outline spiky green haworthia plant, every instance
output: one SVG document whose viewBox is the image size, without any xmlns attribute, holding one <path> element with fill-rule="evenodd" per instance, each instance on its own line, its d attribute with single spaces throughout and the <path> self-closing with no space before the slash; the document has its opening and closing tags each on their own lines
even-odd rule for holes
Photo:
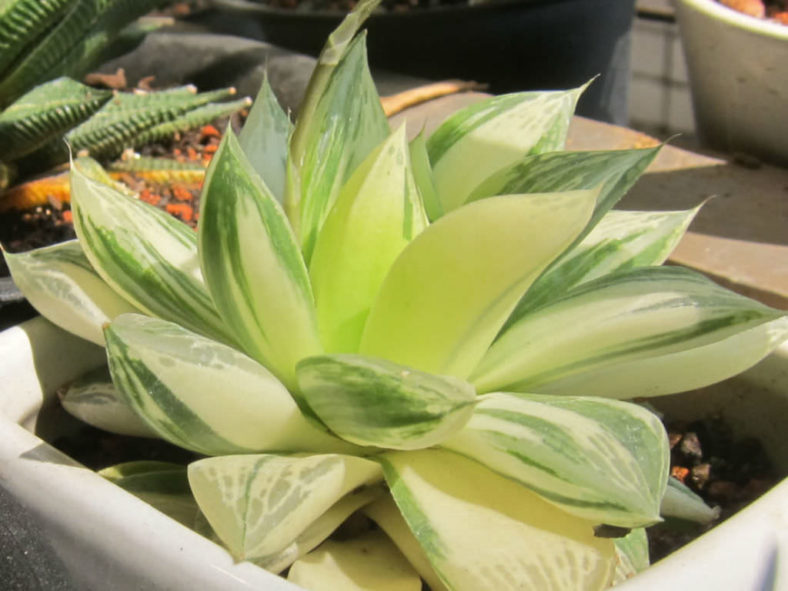
<svg viewBox="0 0 788 591">
<path fill-rule="evenodd" d="M 678 392 L 729 377 L 751 366 L 788 337 L 788 321 L 782 313 L 719 287 L 691 271 L 660 266 L 697 212 L 620 212 L 611 209 L 656 155 L 655 149 L 575 153 L 562 150 L 578 91 L 520 93 L 489 99 L 453 115 L 433 134 L 408 143 L 403 129 L 389 131 L 366 67 L 364 37 L 355 34 L 375 1 L 364 2 L 328 40 L 294 128 L 264 85 L 240 141 L 228 132 L 206 175 L 198 232 L 106 184 L 91 162 L 77 160 L 72 167 L 72 195 L 78 242 L 6 257 L 16 282 L 39 310 L 54 322 L 107 347 L 112 384 L 102 374 L 76 385 L 66 401 L 73 411 L 98 424 L 111 424 L 95 405 L 132 409 L 112 415 L 130 432 L 152 431 L 168 441 L 208 456 L 187 466 L 190 491 L 216 538 L 239 560 L 250 560 L 276 573 L 288 567 L 297 582 L 341 581 L 342 588 L 419 589 L 419 576 L 435 590 L 602 589 L 646 566 L 645 527 L 658 521 L 668 479 L 668 443 L 660 422 L 652 412 L 628 399 Z M 183 494 L 182 469 L 147 465 L 124 467 L 119 481 L 182 521 L 195 521 Z M 315 548 L 348 516 L 361 509 L 386 533 Z M 685 515 L 706 516 L 691 496 L 678 491 L 667 505 Z M 385 568 L 348 568 L 348 556 L 372 553 Z M 617 541 L 594 534 L 603 523 L 633 532 Z M 167 478 L 172 478 L 173 499 L 165 495 Z"/>
</svg>

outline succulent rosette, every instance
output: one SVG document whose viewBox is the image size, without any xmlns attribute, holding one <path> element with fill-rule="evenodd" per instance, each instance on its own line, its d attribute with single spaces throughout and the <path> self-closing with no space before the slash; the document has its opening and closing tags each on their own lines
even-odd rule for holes
<svg viewBox="0 0 788 591">
<path fill-rule="evenodd" d="M 375 2 L 362 2 L 328 39 L 294 126 L 265 82 L 239 138 L 229 130 L 208 171 L 202 196 L 198 232 L 114 187 L 91 160 L 76 160 L 71 169 L 76 241 L 7 258 L 15 279 L 30 300 L 54 323 L 106 347 L 112 381 L 100 372 L 74 385 L 63 403 L 81 418 L 116 431 L 159 437 L 205 456 L 186 468 L 146 463 L 109 469 L 104 475 L 132 490 L 224 545 L 237 560 L 249 560 L 309 588 L 420 589 L 422 579 L 433 589 L 602 589 L 648 565 L 644 527 L 660 521 L 660 507 L 678 505 L 702 519 L 711 511 L 668 479 L 669 447 L 660 419 L 647 407 L 627 400 L 680 392 L 727 378 L 754 364 L 788 337 L 788 322 L 781 312 L 724 289 L 689 269 L 661 266 L 698 210 L 658 212 L 612 210 L 660 149 L 565 152 L 567 130 L 580 90 L 529 92 L 487 98 L 454 114 L 431 134 L 408 139 L 404 127 L 390 130 L 366 64 L 365 37 L 356 33 Z M 341 524 L 360 511 L 378 526 L 354 539 L 324 541 Z M 178 510 L 167 504 L 161 483 L 187 480 Z M 619 532 L 619 539 L 598 535 L 602 530 Z"/>
</svg>

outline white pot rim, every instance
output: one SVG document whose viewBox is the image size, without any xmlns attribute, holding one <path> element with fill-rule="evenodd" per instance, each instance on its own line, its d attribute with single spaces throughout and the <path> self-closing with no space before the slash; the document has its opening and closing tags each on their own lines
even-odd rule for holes
<svg viewBox="0 0 788 591">
<path fill-rule="evenodd" d="M 686 8 L 706 15 L 710 18 L 720 21 L 732 27 L 755 34 L 763 35 L 788 42 L 788 25 L 784 25 L 765 19 L 761 19 L 744 14 L 720 4 L 717 0 L 676 0 L 678 4 L 682 5 Z"/>
</svg>

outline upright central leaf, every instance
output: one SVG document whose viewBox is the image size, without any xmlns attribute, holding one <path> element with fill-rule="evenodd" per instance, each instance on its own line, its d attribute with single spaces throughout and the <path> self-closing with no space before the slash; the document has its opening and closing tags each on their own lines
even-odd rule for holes
<svg viewBox="0 0 788 591">
<path fill-rule="evenodd" d="M 310 270 L 315 295 L 321 336 L 326 350 L 332 352 L 356 352 L 370 307 L 390 266 L 409 241 L 426 227 L 427 222 L 410 170 L 405 128 L 402 127 L 371 153 L 346 184 L 319 235 Z"/>
<path fill-rule="evenodd" d="M 516 303 L 531 283 L 552 260 L 565 249 L 585 226 L 594 208 L 596 191 L 578 191 L 559 194 L 502 196 L 472 203 L 441 218 L 410 243 L 393 265 L 370 312 L 360 348 L 362 354 L 383 358 L 424 371 L 466 378 L 491 343 Z"/>
<path fill-rule="evenodd" d="M 217 308 L 246 352 L 273 371 L 289 387 L 295 386 L 295 365 L 298 360 L 321 352 L 314 315 L 313 299 L 305 265 L 286 218 L 278 203 L 249 163 L 236 138 L 229 130 L 206 176 L 200 215 L 199 250 L 206 281 Z"/>
<path fill-rule="evenodd" d="M 360 35 L 347 46 L 337 47 L 335 52 L 329 54 L 333 61 L 341 57 L 341 61 L 330 70 L 330 77 L 319 85 L 315 81 L 325 75 L 323 60 L 328 58 L 324 53 L 308 90 L 304 108 L 300 113 L 291 141 L 288 168 L 288 181 L 285 204 L 291 222 L 298 232 L 305 260 L 310 260 L 318 232 L 345 181 L 370 152 L 388 136 L 389 128 L 367 65 L 364 35 Z"/>
</svg>

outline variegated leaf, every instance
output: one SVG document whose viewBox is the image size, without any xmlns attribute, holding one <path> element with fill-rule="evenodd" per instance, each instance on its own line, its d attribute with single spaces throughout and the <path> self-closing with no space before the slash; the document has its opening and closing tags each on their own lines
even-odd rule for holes
<svg viewBox="0 0 788 591">
<path fill-rule="evenodd" d="M 522 299 L 508 321 L 509 325 L 528 313 L 562 296 L 576 286 L 609 274 L 645 266 L 654 266 L 662 264 L 677 245 L 701 207 L 689 210 L 658 212 L 613 210 L 607 213 L 593 230 L 576 246 L 565 253 L 537 280 Z"/>
<path fill-rule="evenodd" d="M 77 380 L 70 385 L 61 399 L 61 405 L 68 413 L 95 427 L 119 434 L 144 437 L 158 437 L 157 433 L 153 430 L 135 413 L 115 387 L 107 367 L 102 367 L 88 373 Z"/>
<path fill-rule="evenodd" d="M 322 352 L 317 330 L 312 293 L 306 268 L 297 244 L 282 209 L 250 164 L 232 132 L 228 131 L 207 172 L 201 202 L 199 237 L 200 256 L 205 279 L 217 308 L 237 340 L 248 354 L 265 365 L 291 389 L 295 384 L 295 366 L 298 360 Z"/>
<path fill-rule="evenodd" d="M 428 372 L 465 378 L 469 375 L 489 346 L 521 296 L 549 263 L 566 248 L 587 223 L 596 199 L 594 190 L 553 194 L 497 197 L 472 203 L 439 219 L 413 240 L 395 261 L 385 280 L 368 318 L 360 349 L 362 354 L 383 358 Z"/>
<path fill-rule="evenodd" d="M 384 495 L 363 508 L 363 513 L 375 522 L 389 537 L 393 541 L 426 583 L 431 591 L 448 591 L 443 582 L 432 567 L 423 548 L 412 532 L 393 499 L 390 495 Z"/>
<path fill-rule="evenodd" d="M 629 398 L 671 393 L 696 387 L 697 377 L 719 375 L 727 378 L 729 368 L 713 360 L 689 371 L 671 364 L 663 356 L 695 351 L 781 317 L 783 313 L 720 287 L 701 275 L 679 267 L 646 267 L 603 277 L 580 286 L 561 299 L 526 316 L 510 327 L 491 347 L 471 378 L 481 392 L 500 390 Z M 652 369 L 638 379 L 633 369 L 642 364 Z M 743 354 L 760 352 L 761 346 Z M 619 381 L 616 372 L 622 372 Z"/>
<path fill-rule="evenodd" d="M 286 197 L 286 211 L 299 236 L 305 260 L 310 261 L 317 234 L 345 182 L 367 155 L 389 135 L 389 127 L 367 65 L 364 33 L 350 41 L 366 16 L 377 5 L 378 0 L 360 2 L 356 9 L 331 36 L 318 61 L 297 119 L 290 145 Z"/>
<path fill-rule="evenodd" d="M 381 531 L 372 531 L 347 541 L 327 541 L 316 550 L 296 562 L 291 568 L 287 577 L 289 581 L 311 591 L 370 591 L 421 591 L 422 583 L 418 575 L 392 542 Z"/>
<path fill-rule="evenodd" d="M 190 485 L 200 507 L 217 534 L 237 560 L 273 555 L 285 549 L 313 523 L 343 497 L 359 487 L 371 485 L 381 480 L 381 470 L 377 463 L 358 457 L 334 455 L 316 455 L 305 457 L 266 455 L 237 455 L 203 459 L 189 465 L 188 473 Z"/>
<path fill-rule="evenodd" d="M 138 310 L 108 285 L 95 271 L 86 257 L 78 241 L 74 240 L 22 253 L 14 254 L 3 251 L 4 256 L 15 283 L 37 311 L 58 326 L 83 338 L 100 345 L 104 344 L 102 326 L 120 314 Z"/>
<path fill-rule="evenodd" d="M 409 148 L 415 182 L 423 204 L 424 208 L 429 220 L 433 221 L 441 217 L 444 213 L 435 185 L 433 178 L 432 168 L 429 159 L 429 155 L 427 151 L 427 139 L 423 130 L 410 143 Z"/>
<path fill-rule="evenodd" d="M 632 529 L 630 533 L 623 537 L 614 539 L 618 559 L 614 577 L 612 584 L 614 586 L 634 576 L 641 571 L 646 569 L 650 565 L 648 540 L 645 528 Z"/>
<path fill-rule="evenodd" d="M 282 203 L 284 199 L 288 145 L 293 126 L 288 116 L 281 108 L 271 88 L 266 75 L 238 139 L 241 146 L 256 171 L 278 201 Z"/>
<path fill-rule="evenodd" d="M 350 445 L 330 435 L 303 417 L 287 389 L 261 365 L 234 349 L 191 332 L 175 324 L 139 315 L 125 315 L 116 319 L 106 330 L 107 347 L 113 381 L 128 403 L 161 437 L 179 446 L 210 455 L 267 451 L 345 451 L 354 449 Z"/>
<path fill-rule="evenodd" d="M 442 444 L 446 448 L 471 458 L 491 469 L 528 487 L 547 501 L 568 512 L 593 522 L 631 528 L 653 524 L 659 520 L 660 503 L 664 494 L 669 466 L 669 448 L 664 428 L 656 416 L 638 405 L 605 399 L 545 396 L 503 393 L 493 393 L 481 397 L 472 417 L 464 428 Z"/>
<path fill-rule="evenodd" d="M 381 459 L 386 479 L 399 508 L 441 579 L 453 591 L 536 589 L 548 591 L 570 589 L 599 590 L 607 588 L 613 575 L 615 552 L 612 540 L 594 537 L 593 523 L 568 514 L 547 503 L 523 486 L 495 473 L 476 462 L 442 449 L 386 453 Z"/>
<path fill-rule="evenodd" d="M 90 165 L 82 165 L 78 159 L 71 168 L 71 198 L 75 228 L 84 252 L 95 270 L 116 291 L 142 311 L 175 322 L 193 330 L 229 341 L 223 325 L 204 286 L 197 255 L 197 236 L 191 228 L 159 209 L 126 195 L 98 180 L 90 171 Z"/>
<path fill-rule="evenodd" d="M 319 233 L 310 267 L 310 276 L 315 295 L 319 328 L 323 345 L 328 352 L 350 353 L 357 351 L 369 310 L 392 263 L 408 243 L 428 225 L 412 176 L 404 125 L 372 152 L 356 170 L 345 185 Z"/>
<path fill-rule="evenodd" d="M 152 461 L 134 461 L 113 466 L 100 470 L 98 474 L 149 504 L 158 510 L 189 528 L 196 529 L 201 520 L 200 511 L 189 487 L 186 466 L 166 462 Z"/>
<path fill-rule="evenodd" d="M 403 450 L 429 447 L 440 442 L 462 427 L 471 416 L 476 399 L 476 392 L 470 384 L 456 378 L 425 373 L 384 360 L 344 354 L 309 358 L 301 361 L 297 368 L 298 385 L 310 408 L 332 431 L 344 439 L 356 444 Z"/>
<path fill-rule="evenodd" d="M 661 145 L 654 148 L 623 150 L 590 151 L 570 152 L 560 151 L 530 155 L 520 161 L 493 174 L 476 187 L 467 200 L 471 201 L 495 195 L 531 193 L 557 192 L 601 187 L 596 209 L 589 224 L 589 231 L 604 214 L 614 206 L 634 184 L 658 153 Z"/>
<path fill-rule="evenodd" d="M 684 484 L 672 476 L 668 481 L 668 485 L 661 506 L 661 514 L 666 517 L 672 517 L 684 520 L 707 524 L 720 517 L 720 507 L 711 508 L 707 505 L 700 496 L 696 494 Z"/>
<path fill-rule="evenodd" d="M 468 106 L 449 117 L 428 139 L 427 146 L 438 196 L 444 212 L 449 212 L 465 203 L 473 190 L 490 175 L 520 160 L 529 153 L 549 152 L 563 148 L 568 128 L 577 101 L 584 88 L 569 91 L 529 92 L 497 96 Z"/>
<path fill-rule="evenodd" d="M 271 572 L 279 573 L 322 543 L 349 517 L 356 511 L 385 494 L 384 486 L 367 486 L 350 492 L 338 501 L 309 526 L 286 548 L 272 555 L 260 557 L 256 557 L 250 561 Z"/>
</svg>

